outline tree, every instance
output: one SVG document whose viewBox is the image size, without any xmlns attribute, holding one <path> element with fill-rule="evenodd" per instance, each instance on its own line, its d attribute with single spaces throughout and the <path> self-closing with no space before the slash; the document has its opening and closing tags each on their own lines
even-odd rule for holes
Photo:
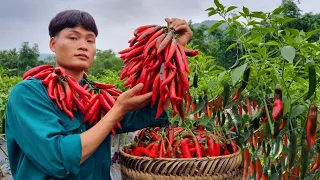
<svg viewBox="0 0 320 180">
<path fill-rule="evenodd" d="M 106 75 L 105 72 L 106 69 L 115 70 L 121 70 L 122 62 L 122 60 L 118 57 L 116 55 L 112 50 L 107 50 L 101 51 L 103 50 L 97 50 L 97 53 L 93 64 L 89 71 L 89 74 L 94 75 L 92 76 Z"/>
</svg>

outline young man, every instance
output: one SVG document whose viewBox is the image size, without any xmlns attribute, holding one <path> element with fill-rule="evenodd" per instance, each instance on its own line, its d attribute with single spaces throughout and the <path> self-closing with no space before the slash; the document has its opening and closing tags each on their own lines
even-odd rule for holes
<svg viewBox="0 0 320 180">
<path fill-rule="evenodd" d="M 49 179 L 60 179 L 103 180 L 110 179 L 110 166 L 111 162 L 110 145 L 111 137 L 110 132 L 117 122 L 121 122 L 123 129 L 116 133 L 131 132 L 145 127 L 164 126 L 168 124 L 168 118 L 165 111 L 159 119 L 154 119 L 156 112 L 156 107 L 152 108 L 146 105 L 150 104 L 151 93 L 138 96 L 133 95 L 143 87 L 143 84 L 139 84 L 119 96 L 114 106 L 96 125 L 89 129 L 86 124 L 81 123 L 84 116 L 81 112 L 75 112 L 75 119 L 71 120 L 48 96 L 46 89 L 39 80 L 32 78 L 18 83 L 12 90 L 8 102 L 6 112 L 6 135 L 10 164 L 13 177 L 18 180 L 23 179 L 32 179 L 36 180 Z M 95 22 L 91 15 L 85 12 L 76 10 L 68 10 L 57 14 L 51 21 L 49 25 L 50 43 L 50 47 L 56 56 L 56 65 L 65 69 L 67 73 L 71 75 L 83 86 L 83 82 L 83 72 L 91 67 L 96 51 L 96 39 L 98 32 Z M 169 28 L 181 33 L 177 40 L 184 45 L 190 40 L 192 33 L 185 20 L 166 18 Z"/>
</svg>

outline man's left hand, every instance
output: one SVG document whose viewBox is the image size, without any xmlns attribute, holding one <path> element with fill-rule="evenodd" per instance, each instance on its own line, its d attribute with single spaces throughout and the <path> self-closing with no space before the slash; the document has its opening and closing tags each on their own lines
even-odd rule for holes
<svg viewBox="0 0 320 180">
<path fill-rule="evenodd" d="M 165 20 L 168 24 L 168 29 L 171 30 L 173 29 L 175 31 L 179 34 L 177 38 L 177 40 L 180 44 L 184 46 L 188 43 L 191 38 L 193 34 L 188 24 L 185 20 L 183 20 L 176 18 L 165 18 Z"/>
</svg>

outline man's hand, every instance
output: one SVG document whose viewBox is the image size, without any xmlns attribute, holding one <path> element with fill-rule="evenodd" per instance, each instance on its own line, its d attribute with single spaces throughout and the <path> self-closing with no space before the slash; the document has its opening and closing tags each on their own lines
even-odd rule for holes
<svg viewBox="0 0 320 180">
<path fill-rule="evenodd" d="M 121 111 L 121 112 L 125 114 L 131 111 L 134 111 L 142 108 L 151 102 L 152 92 L 147 93 L 143 95 L 136 96 L 135 94 L 143 89 L 143 84 L 141 83 L 139 84 L 138 84 L 131 89 L 127 91 L 122 93 L 118 98 L 116 102 L 115 107 L 119 108 Z"/>
<path fill-rule="evenodd" d="M 165 20 L 168 24 L 169 31 L 170 30 L 175 30 L 180 35 L 177 38 L 177 40 L 180 44 L 184 46 L 188 43 L 191 38 L 193 34 L 186 21 L 176 18 L 165 18 Z"/>
</svg>

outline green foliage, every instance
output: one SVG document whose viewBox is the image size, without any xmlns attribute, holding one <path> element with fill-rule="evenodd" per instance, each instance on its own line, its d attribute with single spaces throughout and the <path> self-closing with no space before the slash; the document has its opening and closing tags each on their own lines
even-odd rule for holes
<svg viewBox="0 0 320 180">
<path fill-rule="evenodd" d="M 103 51 L 101 50 L 97 50 L 96 56 L 93 64 L 88 73 L 94 76 L 108 76 L 111 74 L 107 74 L 105 70 L 106 69 L 117 71 L 121 70 L 122 63 L 122 59 L 121 59 L 118 57 L 116 55 L 112 50 L 107 50 Z"/>
<path fill-rule="evenodd" d="M 11 74 L 10 70 L 2 69 L 0 67 L 0 114 L 1 130 L 1 134 L 3 134 L 5 129 L 4 123 L 5 121 L 5 110 L 9 95 L 10 92 L 13 86 L 15 86 L 19 81 L 20 83 L 21 79 L 20 77 L 12 76 L 8 76 Z"/>
<path fill-rule="evenodd" d="M 226 31 L 229 37 L 234 37 L 234 43 L 230 44 L 228 50 L 237 49 L 234 60 L 237 61 L 232 68 L 221 68 L 217 56 L 213 55 L 209 56 L 205 53 L 190 59 L 190 64 L 192 68 L 191 79 L 193 74 L 199 74 L 198 88 L 191 89 L 194 98 L 202 94 L 208 95 L 208 99 L 216 99 L 216 97 L 223 97 L 223 102 L 226 110 L 221 110 L 221 114 L 229 114 L 228 122 L 225 126 L 227 130 L 234 124 L 238 132 L 237 141 L 241 147 L 250 147 L 252 156 L 262 159 L 266 159 L 270 162 L 276 162 L 274 169 L 270 164 L 263 164 L 263 169 L 269 170 L 269 175 L 274 177 L 286 170 L 293 168 L 283 161 L 285 155 L 288 155 L 288 148 L 282 144 L 282 135 L 294 135 L 297 140 L 295 154 L 306 154 L 304 134 L 308 108 L 311 103 L 320 105 L 318 82 L 320 78 L 320 58 L 319 53 L 320 47 L 319 40 L 312 38 L 320 29 L 313 28 L 309 32 L 296 28 L 289 28 L 285 26 L 294 21 L 293 17 L 300 16 L 297 9 L 282 6 L 270 12 L 263 12 L 251 11 L 247 8 L 226 7 L 215 0 L 213 7 L 207 8 L 208 16 L 218 15 L 225 19 L 218 24 L 227 23 L 228 27 Z M 286 124 L 279 134 L 274 136 L 276 129 L 275 121 L 282 121 L 272 119 L 274 90 L 278 87 L 282 88 L 283 104 L 284 102 L 283 116 L 286 120 Z M 320 173 L 310 173 L 306 168 L 306 163 L 314 163 L 315 156 L 310 156 L 304 161 L 298 156 L 294 156 L 291 151 L 289 163 L 303 167 L 307 171 L 302 173 L 306 177 L 313 178 L 318 177 Z M 250 146 L 250 134 L 256 131 L 264 134 L 264 138 L 259 141 L 257 149 Z M 233 101 L 230 100 L 235 96 L 237 90 L 243 88 L 245 70 L 250 68 L 250 75 L 246 86 L 242 90 L 239 98 Z M 268 157 L 261 154 L 262 142 L 269 143 L 273 149 Z M 252 117 L 248 112 L 247 100 L 252 101 L 254 98 L 257 102 L 259 109 L 253 109 Z M 200 120 L 200 124 L 205 124 L 207 128 L 216 128 L 205 117 Z M 267 122 L 263 124 L 261 115 L 263 107 L 267 109 Z M 245 113 L 242 117 L 238 115 L 237 108 L 238 104 L 243 106 Z M 211 27 L 215 33 L 219 31 L 217 23 Z M 312 147 L 310 152 L 316 153 L 316 148 Z M 287 12 L 291 16 L 284 16 Z M 202 37 L 200 35 L 196 34 L 197 38 Z M 208 40 L 205 45 L 211 44 Z M 267 107 L 267 102 L 272 105 Z M 232 13 L 228 9 L 234 9 Z M 220 115 L 216 117 L 220 119 Z M 238 20 L 245 19 L 245 21 Z"/>
</svg>

